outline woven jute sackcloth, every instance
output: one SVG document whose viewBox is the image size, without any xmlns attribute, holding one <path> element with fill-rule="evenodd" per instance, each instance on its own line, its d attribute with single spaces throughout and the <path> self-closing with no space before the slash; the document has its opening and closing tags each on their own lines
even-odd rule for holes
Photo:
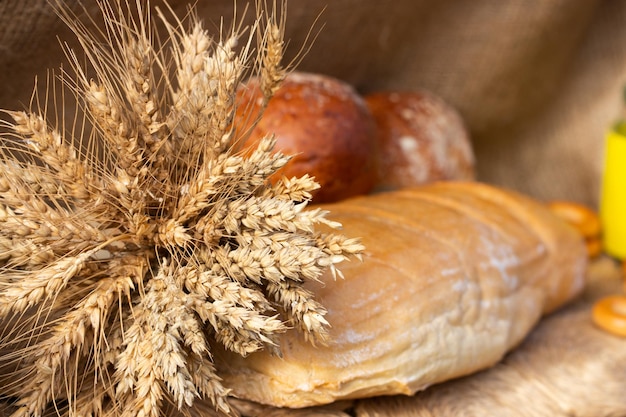
<svg viewBox="0 0 626 417">
<path fill-rule="evenodd" d="M 470 129 L 476 153 L 479 179 L 519 190 L 542 199 L 563 198 L 597 206 L 603 157 L 603 133 L 620 114 L 621 91 L 626 79 L 626 2 L 604 0 L 478 0 L 463 2 L 448 0 L 291 0 L 288 5 L 287 37 L 290 41 L 290 55 L 295 56 L 310 32 L 318 35 L 298 69 L 332 75 L 351 83 L 362 93 L 385 89 L 427 89 L 441 96 L 460 111 Z M 57 68 L 64 57 L 58 40 L 73 42 L 73 37 L 55 15 L 46 0 L 2 0 L 0 8 L 0 108 L 12 108 L 28 102 L 35 76 L 44 77 L 48 68 Z M 197 1 L 199 14 L 210 27 L 218 28 L 220 16 L 233 16 L 233 0 Z M 173 0 L 169 4 L 180 14 L 185 14 L 188 2 Z M 85 1 L 88 10 L 95 10 L 95 1 Z"/>
<path fill-rule="evenodd" d="M 566 199 L 597 207 L 602 173 L 605 130 L 622 114 L 622 89 L 626 81 L 626 2 L 611 0 L 392 0 L 290 0 L 288 6 L 286 38 L 290 40 L 288 58 L 297 55 L 302 44 L 311 46 L 297 69 L 327 74 L 351 83 L 363 94 L 379 90 L 430 90 L 458 109 L 470 130 L 477 159 L 478 179 L 511 188 L 541 199 Z M 74 38 L 45 0 L 4 0 L 0 2 L 0 109 L 21 109 L 30 99 L 34 78 L 45 79 L 48 68 L 57 68 L 65 61 L 59 39 L 74 45 Z M 615 415 L 625 412 L 624 356 L 615 355 L 616 348 L 605 356 L 622 362 L 598 375 L 610 381 L 582 381 L 595 390 L 621 383 L 621 392 L 596 415 Z M 455 415 L 417 410 L 410 400 L 373 401 L 359 403 L 351 412 L 363 416 Z M 220 16 L 232 17 L 234 0 L 197 1 L 197 8 L 208 29 L 218 29 Z M 449 384 L 421 400 L 423 405 L 446 401 L 446 390 L 462 392 L 469 398 L 488 395 L 483 391 Z M 589 326 L 584 305 L 564 312 L 571 315 L 568 323 L 585 329 Z M 513 384 L 503 385 L 498 403 L 524 404 Z M 546 409 L 547 414 L 521 410 L 498 411 L 497 415 L 559 415 L 559 407 Z M 546 403 L 566 402 L 565 408 L 579 405 L 572 397 L 581 397 L 581 391 L 572 392 L 570 405 L 561 397 L 545 399 Z M 615 346 L 617 340 L 607 336 L 608 345 L 599 339 L 584 348 L 592 352 L 602 346 Z M 183 16 L 189 2 L 169 0 L 175 12 Z M 333 408 L 312 412 L 317 415 L 348 415 Z M 546 343 L 541 332 L 520 349 L 534 349 L 533 340 Z M 606 337 L 591 328 L 578 337 Z M 98 10 L 94 0 L 84 0 L 86 12 Z M 547 392 L 537 385 L 526 391 L 530 395 Z M 494 415 L 484 408 L 470 415 Z M 313 44 L 306 40 L 309 34 L 317 35 Z M 235 1 L 242 10 L 246 2 Z M 491 407 L 487 401 L 476 406 Z M 495 379 L 484 384 L 493 387 Z M 576 345 L 575 337 L 566 340 Z"/>
</svg>

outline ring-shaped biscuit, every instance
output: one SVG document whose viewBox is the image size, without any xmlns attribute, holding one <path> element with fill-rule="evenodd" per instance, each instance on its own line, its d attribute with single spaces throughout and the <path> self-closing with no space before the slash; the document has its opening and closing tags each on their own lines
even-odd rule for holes
<svg viewBox="0 0 626 417">
<path fill-rule="evenodd" d="M 601 255 L 603 249 L 602 242 L 600 238 L 593 238 L 591 239 L 587 239 L 585 243 L 586 243 L 587 252 L 590 259 L 593 259 Z"/>
<path fill-rule="evenodd" d="M 586 239 L 597 238 L 601 232 L 601 224 L 598 215 L 592 210 L 584 205 L 572 202 L 562 201 L 553 201 L 548 203 L 548 206 L 552 212 L 566 221 L 576 228 Z"/>
<path fill-rule="evenodd" d="M 622 295 L 612 295 L 599 300 L 593 305 L 592 315 L 594 323 L 599 327 L 611 333 L 621 336 L 626 337 L 626 296 Z"/>
</svg>

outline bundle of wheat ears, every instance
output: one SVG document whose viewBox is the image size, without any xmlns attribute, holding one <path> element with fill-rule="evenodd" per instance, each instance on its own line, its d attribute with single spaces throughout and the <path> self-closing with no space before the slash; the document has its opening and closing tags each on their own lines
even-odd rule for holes
<svg viewBox="0 0 626 417">
<path fill-rule="evenodd" d="M 317 184 L 312 177 L 284 178 L 273 184 L 267 178 L 288 162 L 288 157 L 272 151 L 274 140 L 269 136 L 247 158 L 231 150 L 239 139 L 233 120 L 237 87 L 248 74 L 260 77 L 266 101 L 278 87 L 287 69 L 282 67 L 284 15 L 281 5 L 257 12 L 255 23 L 246 29 L 240 23 L 212 38 L 192 13 L 182 21 L 160 12 L 153 19 L 150 6 L 120 1 L 100 3 L 105 29 L 93 33 L 60 3 L 56 9 L 75 32 L 84 51 L 80 54 L 67 49 L 73 71 L 64 72 L 48 85 L 46 96 L 35 95 L 28 111 L 5 111 L 0 153 L 0 398 L 13 398 L 15 417 L 55 414 L 78 416 L 162 416 L 168 408 L 192 415 L 195 398 L 209 399 L 220 413 L 229 413 L 228 393 L 214 367 L 210 347 L 214 342 L 243 355 L 265 348 L 279 352 L 277 334 L 293 327 L 315 344 L 327 338 L 325 310 L 301 284 L 316 279 L 327 269 L 337 275 L 336 264 L 362 252 L 360 241 L 331 232 L 320 232 L 319 224 L 337 228 L 322 209 L 305 209 Z M 63 112 L 74 98 L 79 111 Z M 166 37 L 157 37 L 156 25 L 166 28 Z"/>
</svg>

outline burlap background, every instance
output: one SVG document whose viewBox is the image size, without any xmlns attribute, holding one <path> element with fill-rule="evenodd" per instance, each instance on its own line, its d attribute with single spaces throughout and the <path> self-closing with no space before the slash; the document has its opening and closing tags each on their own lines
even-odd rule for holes
<svg viewBox="0 0 626 417">
<path fill-rule="evenodd" d="M 617 0 L 480 0 L 466 1 L 444 0 L 289 0 L 287 38 L 291 39 L 291 57 L 303 43 L 310 28 L 319 35 L 299 69 L 330 74 L 354 84 L 362 93 L 385 88 L 406 89 L 426 88 L 438 94 L 458 108 L 470 127 L 478 159 L 478 173 L 481 180 L 511 187 L 541 198 L 565 198 L 596 206 L 602 169 L 604 129 L 620 115 L 622 87 L 626 79 L 626 2 Z M 44 76 L 47 68 L 56 68 L 64 58 L 57 37 L 71 42 L 73 37 L 55 15 L 45 0 L 1 0 L 0 9 L 0 108 L 15 108 L 28 101 L 35 75 Z M 221 15 L 232 17 L 233 0 L 198 1 L 199 13 L 213 28 Z M 188 2 L 171 0 L 177 12 L 184 12 Z M 86 0 L 87 9 L 95 10 L 94 1 Z M 240 9 L 247 2 L 237 1 Z"/>
</svg>

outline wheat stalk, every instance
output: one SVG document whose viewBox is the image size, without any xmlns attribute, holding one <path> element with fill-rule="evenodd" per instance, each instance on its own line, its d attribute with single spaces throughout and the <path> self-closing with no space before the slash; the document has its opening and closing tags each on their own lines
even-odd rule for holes
<svg viewBox="0 0 626 417">
<path fill-rule="evenodd" d="M 36 95 L 27 111 L 6 111 L 0 145 L 0 368 L 9 372 L 0 377 L 1 396 L 15 397 L 13 417 L 58 413 L 70 416 L 129 416 L 196 415 L 195 400 L 212 402 L 215 414 L 231 414 L 228 392 L 211 360 L 210 343 L 219 343 L 243 356 L 263 348 L 279 354 L 278 335 L 292 326 L 314 344 L 328 339 L 326 311 L 301 284 L 319 278 L 326 269 L 338 276 L 337 265 L 364 250 L 358 240 L 317 230 L 320 223 L 338 229 L 325 210 L 306 208 L 317 185 L 312 177 L 283 178 L 274 185 L 267 179 L 287 163 L 289 157 L 273 152 L 274 138 L 266 137 L 248 157 L 233 152 L 233 144 L 240 140 L 234 122 L 236 90 L 246 75 L 259 76 L 267 103 L 288 71 L 282 66 L 284 17 L 275 3 L 268 13 L 258 5 L 257 19 L 248 30 L 237 24 L 213 39 L 192 11 L 186 23 L 159 11 L 154 21 L 149 5 L 121 1 L 99 2 L 105 29 L 94 34 L 59 2 L 56 9 L 77 35 L 87 61 L 77 51 L 67 50 L 75 75 L 62 74 L 60 88 L 52 81 L 44 98 Z M 66 115 L 63 110 L 72 97 L 85 114 Z M 157 21 L 164 26 L 166 38 L 156 36 Z"/>
</svg>

